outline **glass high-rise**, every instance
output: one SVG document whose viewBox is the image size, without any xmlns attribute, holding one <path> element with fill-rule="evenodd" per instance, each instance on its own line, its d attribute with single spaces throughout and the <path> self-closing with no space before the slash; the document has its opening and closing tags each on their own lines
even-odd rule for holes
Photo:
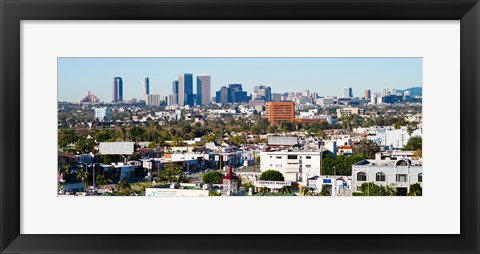
<svg viewBox="0 0 480 254">
<path fill-rule="evenodd" d="M 149 79 L 150 78 L 146 77 L 144 79 L 144 98 L 146 102 L 150 93 L 149 92 Z"/>
<path fill-rule="evenodd" d="M 112 89 L 112 101 L 115 102 L 119 102 L 123 101 L 123 82 L 121 77 L 115 77 L 113 78 Z"/>
<path fill-rule="evenodd" d="M 184 74 L 179 76 L 178 81 L 178 105 L 183 106 L 189 105 L 190 106 L 194 106 L 195 102 L 194 103 L 195 99 L 193 92 L 193 75 L 188 73 L 184 73 Z"/>
</svg>

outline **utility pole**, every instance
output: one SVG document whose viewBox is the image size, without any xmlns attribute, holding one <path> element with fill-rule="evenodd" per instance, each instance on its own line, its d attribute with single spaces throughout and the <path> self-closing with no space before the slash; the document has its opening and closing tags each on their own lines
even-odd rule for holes
<svg viewBox="0 0 480 254">
<path fill-rule="evenodd" d="M 256 149 L 254 144 L 254 153 L 253 151 L 254 157 L 254 172 L 256 172 L 256 163 L 257 165 L 256 160 Z"/>
<path fill-rule="evenodd" d="M 221 130 L 220 141 L 220 149 L 219 164 L 219 171 L 222 172 L 222 161 L 223 157 L 222 153 L 223 147 L 222 149 L 223 135 L 223 130 Z"/>
</svg>

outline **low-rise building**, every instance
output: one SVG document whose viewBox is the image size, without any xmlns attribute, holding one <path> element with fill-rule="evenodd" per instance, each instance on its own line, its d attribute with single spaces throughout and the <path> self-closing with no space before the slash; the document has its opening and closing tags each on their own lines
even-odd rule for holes
<svg viewBox="0 0 480 254">
<path fill-rule="evenodd" d="M 337 117 L 340 118 L 345 117 L 343 116 L 356 115 L 362 115 L 364 114 L 364 110 L 360 108 L 354 107 L 344 107 L 346 108 L 341 108 L 337 109 Z"/>
<path fill-rule="evenodd" d="M 280 172 L 284 177 L 285 181 L 300 182 L 305 181 L 311 177 L 320 175 L 320 166 L 321 160 L 320 155 L 320 151 L 307 152 L 275 151 L 273 152 L 261 152 L 260 159 L 261 157 L 261 172 L 269 170 L 275 170 Z"/>
<path fill-rule="evenodd" d="M 394 185 L 398 191 L 398 195 L 407 195 L 411 184 L 419 183 L 422 187 L 422 179 L 423 171 L 422 162 L 419 160 L 413 160 L 406 158 L 400 158 L 397 160 L 364 160 L 352 165 L 352 187 L 354 192 L 359 192 L 362 184 L 368 182 L 383 186 Z"/>
</svg>

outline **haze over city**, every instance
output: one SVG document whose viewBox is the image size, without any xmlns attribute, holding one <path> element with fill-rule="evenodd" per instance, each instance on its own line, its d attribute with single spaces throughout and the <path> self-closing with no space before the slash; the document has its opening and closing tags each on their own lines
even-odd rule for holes
<svg viewBox="0 0 480 254">
<path fill-rule="evenodd" d="M 260 85 L 270 86 L 275 93 L 280 93 L 307 90 L 316 92 L 321 96 L 339 96 L 343 94 L 344 87 L 353 87 L 353 96 L 363 96 L 364 90 L 379 91 L 383 88 L 405 89 L 411 87 L 422 85 L 422 58 L 416 58 L 58 58 L 58 101 L 77 102 L 89 90 L 103 101 L 108 102 L 112 100 L 112 83 L 113 77 L 123 77 L 123 99 L 143 99 L 143 82 L 145 77 L 149 77 L 150 83 L 150 93 L 158 94 L 165 96 L 172 93 L 172 81 L 176 80 L 180 74 L 191 72 L 194 76 L 207 73 L 211 75 L 211 97 L 215 96 L 215 92 L 223 86 L 234 83 L 243 84 L 243 90 L 253 94 L 253 87 Z"/>
</svg>

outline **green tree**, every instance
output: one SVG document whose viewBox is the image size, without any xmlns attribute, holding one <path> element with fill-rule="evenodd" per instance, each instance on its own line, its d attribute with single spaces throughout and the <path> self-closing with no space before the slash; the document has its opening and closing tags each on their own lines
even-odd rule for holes
<svg viewBox="0 0 480 254">
<path fill-rule="evenodd" d="M 70 173 L 69 166 L 67 165 L 62 165 L 61 167 L 60 165 L 59 173 L 65 176 L 69 175 Z"/>
<path fill-rule="evenodd" d="M 411 136 L 413 132 L 413 128 L 410 126 L 408 126 L 407 131 L 408 135 Z"/>
<path fill-rule="evenodd" d="M 421 151 L 422 147 L 422 137 L 418 136 L 412 136 L 408 141 L 406 145 L 402 150 L 407 151 L 414 151 L 420 149 Z"/>
<path fill-rule="evenodd" d="M 166 181 L 169 182 L 177 182 L 182 174 L 183 174 L 183 172 L 180 165 L 176 163 L 167 163 L 166 165 L 165 163 L 164 169 L 160 172 L 159 179 L 160 180 Z"/>
<path fill-rule="evenodd" d="M 97 175 L 96 178 L 96 182 L 97 186 L 101 186 L 102 188 L 106 188 L 105 187 L 108 183 L 112 183 L 112 180 L 110 179 L 106 179 L 104 175 Z"/>
<path fill-rule="evenodd" d="M 388 186 L 378 185 L 377 185 L 372 182 L 366 182 L 368 183 L 363 183 L 360 188 L 361 190 L 361 196 L 393 196 L 397 195 L 397 191 L 395 186 L 393 184 Z"/>
<path fill-rule="evenodd" d="M 223 183 L 223 176 L 220 172 L 216 171 L 212 171 L 207 173 L 202 176 L 202 182 L 205 184 L 219 184 Z"/>
<path fill-rule="evenodd" d="M 266 170 L 268 171 L 264 171 L 260 176 L 260 180 L 271 181 L 284 181 L 284 178 L 283 174 L 278 171 L 274 170 Z"/>
<path fill-rule="evenodd" d="M 322 188 L 319 194 L 319 196 L 330 196 L 332 195 L 328 192 L 327 187 L 326 185 L 322 185 Z"/>
<path fill-rule="evenodd" d="M 418 183 L 416 183 L 411 185 L 410 184 L 409 193 L 406 195 L 411 196 L 422 196 L 422 188 L 420 184 Z"/>
<path fill-rule="evenodd" d="M 88 183 L 88 175 L 89 175 L 87 171 L 83 169 L 80 169 L 77 173 L 77 179 L 84 183 L 85 185 L 86 187 Z"/>
<path fill-rule="evenodd" d="M 361 140 L 359 145 L 356 147 L 355 148 L 355 154 L 360 155 L 366 158 L 372 159 L 375 158 L 375 154 L 380 151 L 380 148 L 377 143 L 376 143 L 371 140 L 365 138 Z"/>
<path fill-rule="evenodd" d="M 311 188 L 306 186 L 305 186 L 301 188 L 300 191 L 300 195 L 305 196 L 313 196 L 314 194 Z"/>
<path fill-rule="evenodd" d="M 117 195 L 128 196 L 131 194 L 131 190 L 132 188 L 128 180 L 124 180 L 117 183 L 117 185 L 115 187 L 115 192 Z"/>
<path fill-rule="evenodd" d="M 229 138 L 230 141 L 236 144 L 241 144 L 243 140 L 243 137 L 241 136 L 233 136 Z"/>
</svg>

